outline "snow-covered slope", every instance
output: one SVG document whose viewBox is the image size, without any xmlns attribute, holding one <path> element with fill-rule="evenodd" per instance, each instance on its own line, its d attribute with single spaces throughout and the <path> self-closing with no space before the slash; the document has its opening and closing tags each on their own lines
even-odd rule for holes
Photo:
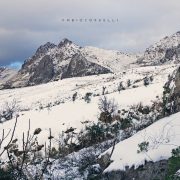
<svg viewBox="0 0 180 180">
<path fill-rule="evenodd" d="M 3 109 L 5 102 L 12 102 L 15 98 L 19 107 L 19 115 L 16 136 L 21 138 L 22 132 L 27 130 L 28 122 L 29 118 L 31 121 L 31 130 L 33 130 L 40 127 L 43 131 L 41 135 L 40 140 L 43 142 L 48 133 L 47 129 L 51 128 L 53 134 L 56 138 L 60 132 L 70 127 L 75 127 L 79 131 L 83 126 L 82 121 L 90 120 L 96 122 L 99 112 L 98 107 L 99 99 L 102 95 L 102 91 L 103 87 L 106 87 L 106 95 L 108 99 L 115 99 L 120 109 L 132 106 L 141 102 L 145 105 L 149 105 L 159 97 L 161 97 L 163 93 L 163 86 L 167 79 L 169 74 L 171 74 L 176 67 L 171 65 L 165 65 L 167 66 L 151 67 L 144 67 L 131 69 L 124 74 L 112 75 L 110 74 L 98 76 L 91 76 L 67 79 L 36 86 L 15 89 L 3 90 L 0 91 L 0 107 Z M 0 125 L 0 130 L 12 128 L 14 120 L 7 121 Z M 91 103 L 86 103 L 83 98 L 87 92 L 93 93 Z M 147 76 L 153 76 L 154 80 L 146 87 L 143 80 Z M 127 89 L 120 92 L 118 92 L 118 86 L 121 81 Z M 72 97 L 75 92 L 77 92 L 77 100 L 73 103 Z M 130 78 L 132 85 L 128 88 L 126 84 Z"/>
<path fill-rule="evenodd" d="M 101 65 L 110 69 L 111 69 L 112 72 L 117 72 L 124 71 L 130 67 L 130 65 L 131 65 L 136 62 L 139 57 L 138 55 L 134 55 L 128 54 L 113 50 L 107 50 L 94 47 L 88 46 L 83 48 L 82 47 L 82 52 L 86 57 L 89 61 L 100 64 Z"/>
<path fill-rule="evenodd" d="M 121 73 L 116 75 L 112 74 L 108 74 L 99 76 L 90 76 L 66 79 L 65 79 L 36 86 L 15 89 L 3 90 L 0 91 L 0 100 L 1 98 L 0 105 L 2 105 L 5 101 L 10 102 L 15 98 L 18 102 L 18 103 L 22 110 L 25 109 L 35 109 L 42 105 L 45 107 L 50 103 L 55 104 L 72 101 L 72 95 L 77 91 L 77 99 L 81 100 L 87 92 L 92 92 L 94 96 L 101 96 L 103 87 L 106 87 L 106 93 L 110 94 L 118 91 L 118 86 L 120 82 L 123 82 L 124 86 L 127 87 L 127 81 L 130 80 L 132 85 L 128 90 L 120 92 L 123 93 L 129 91 L 135 92 L 138 88 L 133 88 L 133 84 L 136 87 L 142 88 L 143 93 L 149 92 L 150 87 L 144 87 L 143 81 L 144 77 L 149 76 L 147 77 L 153 76 L 154 78 L 152 84 L 157 90 L 155 91 L 162 93 L 162 88 L 164 84 L 167 80 L 168 75 L 172 73 L 176 66 L 172 65 L 165 65 L 163 66 L 157 66 L 159 67 L 153 66 L 136 68 L 130 69 L 125 73 Z M 122 96 L 123 99 L 126 99 L 126 96 Z M 130 99 L 136 98 L 135 96 Z M 141 101 L 141 98 L 138 100 Z"/>
<path fill-rule="evenodd" d="M 113 153 L 111 159 L 113 162 L 108 166 L 110 167 L 106 168 L 104 172 L 120 170 L 125 170 L 125 169 L 128 165 L 130 169 L 133 165 L 136 168 L 140 166 L 145 164 L 145 161 L 151 161 L 156 162 L 162 160 L 167 159 L 171 157 L 171 151 L 179 146 L 180 146 L 180 136 L 179 132 L 180 128 L 180 120 L 179 122 L 180 113 L 176 113 L 178 114 L 175 114 L 160 120 L 129 138 L 115 145 L 115 148 Z M 147 151 L 138 152 L 139 148 L 139 144 L 143 143 L 144 142 L 149 142 L 149 145 L 147 147 Z M 111 153 L 112 149 L 111 147 L 110 149 L 105 152 L 106 153 Z M 126 150 L 130 149 L 130 151 Z"/>
</svg>

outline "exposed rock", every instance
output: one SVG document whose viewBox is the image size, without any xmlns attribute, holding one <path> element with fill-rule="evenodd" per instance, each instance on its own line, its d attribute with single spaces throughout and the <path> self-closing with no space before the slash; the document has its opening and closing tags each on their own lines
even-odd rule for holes
<svg viewBox="0 0 180 180">
<path fill-rule="evenodd" d="M 107 172 L 102 175 L 101 179 L 106 180 L 142 180 L 153 180 L 157 179 L 160 180 L 164 180 L 166 176 L 167 171 L 167 167 L 168 161 L 166 160 L 161 160 L 163 161 L 155 162 L 146 162 L 146 164 L 139 167 L 140 168 L 134 169 L 134 167 L 130 168 L 126 167 L 126 170 L 124 171 L 115 171 Z"/>
<path fill-rule="evenodd" d="M 76 53 L 72 58 L 68 66 L 67 71 L 63 74 L 62 78 L 78 77 L 90 75 L 103 74 L 112 72 L 110 70 L 99 65 L 91 62 L 88 62 L 86 58 L 80 53 Z"/>
<path fill-rule="evenodd" d="M 30 77 L 29 81 L 29 85 L 39 84 L 42 83 L 46 83 L 50 81 L 54 76 L 54 68 L 52 60 L 49 55 L 45 55 L 47 56 L 44 56 L 38 65 L 34 67 L 33 71 L 33 75 Z"/>
<path fill-rule="evenodd" d="M 110 163 L 110 154 L 108 153 L 103 154 L 105 155 L 101 155 L 101 156 L 98 160 L 98 162 L 100 166 L 104 171 L 105 167 L 106 169 L 107 167 Z"/>
<path fill-rule="evenodd" d="M 55 44 L 48 42 L 47 43 L 39 47 L 36 52 L 35 55 L 40 55 L 38 56 L 46 54 L 49 50 L 54 48 L 57 46 Z"/>
<path fill-rule="evenodd" d="M 56 45 L 52 43 L 48 42 L 45 44 L 40 46 L 36 51 L 34 55 L 30 58 L 26 60 L 22 66 L 21 70 L 19 71 L 25 72 L 29 70 L 29 66 L 36 62 L 37 60 L 45 55 L 52 49 L 56 47 Z"/>
<path fill-rule="evenodd" d="M 66 38 L 64 38 L 58 45 L 59 49 L 60 48 L 63 46 L 67 45 L 68 44 L 72 44 L 72 41 L 71 41 Z"/>
</svg>

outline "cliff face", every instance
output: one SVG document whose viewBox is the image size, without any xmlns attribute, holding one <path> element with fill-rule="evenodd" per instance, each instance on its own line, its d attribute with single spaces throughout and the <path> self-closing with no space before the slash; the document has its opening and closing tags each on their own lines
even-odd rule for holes
<svg viewBox="0 0 180 180">
<path fill-rule="evenodd" d="M 66 78 L 82 76 L 93 75 L 100 74 L 104 74 L 112 72 L 110 70 L 99 65 L 88 61 L 85 57 L 84 58 L 80 52 L 79 54 L 75 54 L 72 58 L 69 64 L 67 69 L 63 74 L 62 78 Z"/>
<path fill-rule="evenodd" d="M 32 70 L 33 74 L 32 75 L 29 79 L 29 85 L 33 85 L 37 84 L 46 83 L 50 81 L 54 76 L 54 71 L 53 62 L 49 55 L 45 55 L 41 60 L 38 65 L 33 68 Z"/>
</svg>

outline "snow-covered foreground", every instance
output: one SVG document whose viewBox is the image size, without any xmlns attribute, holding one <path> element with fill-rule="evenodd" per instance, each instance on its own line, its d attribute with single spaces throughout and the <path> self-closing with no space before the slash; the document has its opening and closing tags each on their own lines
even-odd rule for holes
<svg viewBox="0 0 180 180">
<path fill-rule="evenodd" d="M 49 127 L 50 129 L 51 127 L 53 135 L 57 137 L 60 132 L 65 130 L 71 127 L 77 128 L 77 130 L 81 130 L 83 128 L 83 124 L 80 122 L 87 121 L 92 121 L 96 122 L 98 118 L 99 114 L 98 106 L 99 98 L 101 97 L 93 97 L 91 102 L 87 103 L 83 100 L 78 100 L 74 102 L 69 102 L 54 106 L 51 109 L 45 108 L 41 110 L 35 110 L 20 112 L 19 115 L 18 122 L 15 135 L 17 137 L 21 137 L 23 130 L 25 133 L 28 129 L 28 122 L 30 118 L 31 124 L 31 130 L 33 131 L 37 128 L 41 128 L 43 131 L 39 139 L 42 143 L 44 139 L 47 139 Z M 135 88 L 126 90 L 119 93 L 117 92 L 107 95 L 108 99 L 115 99 L 119 106 L 119 109 L 123 108 L 127 108 L 129 106 L 143 102 L 144 105 L 150 105 L 152 100 L 156 100 L 156 96 L 162 96 L 162 84 L 157 85 L 151 84 L 148 88 L 144 87 Z M 14 124 L 15 119 L 0 124 L 0 130 L 4 129 L 7 130 L 11 128 Z"/>
<path fill-rule="evenodd" d="M 0 90 L 0 107 L 2 107 L 5 102 L 10 102 L 14 99 L 16 99 L 19 106 L 20 106 L 21 110 L 28 109 L 30 110 L 39 108 L 40 105 L 46 107 L 48 103 L 54 104 L 56 105 L 63 102 L 64 103 L 72 101 L 72 96 L 76 91 L 78 94 L 77 99 L 82 99 L 87 92 L 92 92 L 93 96 L 102 95 L 102 89 L 104 85 L 106 88 L 105 93 L 112 93 L 117 92 L 118 86 L 121 81 L 126 88 L 127 82 L 130 79 L 132 86 L 128 88 L 132 88 L 133 85 L 141 87 L 142 85 L 144 88 L 143 81 L 144 76 L 153 76 L 153 80 L 152 84 L 156 87 L 157 91 L 161 91 L 164 84 L 167 80 L 168 75 L 172 73 L 177 66 L 171 65 L 166 65 L 164 66 L 157 66 L 145 67 L 133 68 L 126 71 L 126 73 L 114 74 L 108 74 L 96 76 L 91 76 L 65 79 L 55 82 L 29 87 L 13 89 L 5 90 Z M 148 91 L 149 87 L 142 89 L 143 91 L 142 95 Z M 129 94 L 128 97 L 131 96 L 132 99 L 134 94 Z M 127 99 L 129 98 L 123 97 Z"/>
<path fill-rule="evenodd" d="M 128 110 L 132 106 L 141 103 L 145 106 L 150 105 L 155 101 L 161 99 L 163 94 L 163 85 L 168 81 L 168 76 L 172 74 L 177 67 L 176 65 L 165 65 L 163 66 L 158 66 L 138 67 L 127 70 L 127 72 L 123 72 L 116 74 L 110 74 L 77 78 L 66 79 L 36 86 L 15 89 L 3 90 L 0 91 L 0 112 L 2 114 L 5 102 L 10 102 L 14 99 L 16 100 L 19 107 L 18 114 L 19 115 L 14 136 L 14 139 L 17 138 L 19 147 L 22 147 L 22 142 L 23 132 L 27 133 L 30 119 L 30 134 L 32 135 L 35 129 L 41 128 L 41 132 L 38 136 L 38 143 L 41 144 L 48 143 L 49 129 L 51 129 L 52 135 L 54 138 L 52 140 L 52 147 L 59 147 L 58 142 L 62 142 L 62 132 L 72 127 L 76 129 L 72 133 L 78 133 L 82 130 L 85 130 L 85 121 L 97 122 L 101 111 L 98 109 L 99 99 L 103 97 L 103 89 L 105 89 L 104 93 L 108 100 L 114 99 L 118 106 L 118 110 L 124 109 Z M 159 121 L 147 128 L 139 132 L 135 135 L 117 144 L 111 158 L 113 162 L 110 165 L 105 171 L 106 172 L 113 170 L 124 170 L 126 166 L 133 166 L 137 167 L 146 161 L 156 161 L 169 158 L 171 155 L 171 150 L 177 146 L 173 145 L 180 145 L 180 135 L 178 135 L 180 128 L 179 113 L 168 118 L 165 118 Z M 74 174 L 75 178 L 79 173 L 80 179 L 83 177 L 78 170 L 80 161 L 77 161 L 72 168 L 70 163 L 73 159 L 81 156 L 87 149 L 83 148 L 74 155 L 73 153 L 69 155 L 69 162 L 59 163 L 59 160 L 53 165 L 53 169 L 57 177 L 62 176 L 66 179 L 67 171 L 70 171 L 69 175 Z M 0 136 L 1 136 L 4 128 L 6 134 L 12 129 L 16 120 L 14 119 L 0 123 Z M 139 144 L 146 141 L 149 142 L 148 151 L 137 153 Z M 91 100 L 88 104 L 84 98 L 87 93 L 92 93 Z M 97 151 L 96 158 L 104 151 L 112 145 L 110 143 L 108 147 L 104 147 L 101 151 Z M 1 148 L 6 147 L 8 140 L 12 137 L 8 136 L 3 143 Z M 118 86 L 122 83 L 124 88 L 118 93 Z M 144 83 L 146 78 L 149 78 L 149 83 L 146 87 Z M 77 97 L 74 102 L 72 97 L 76 91 Z M 2 158 L 6 159 L 6 154 L 4 153 Z M 111 153 L 111 149 L 109 149 L 107 153 Z M 130 85 L 127 84 L 130 79 Z M 129 149 L 132 151 L 127 151 Z"/>
<path fill-rule="evenodd" d="M 60 133 L 70 127 L 76 128 L 76 132 L 80 130 L 85 126 L 81 122 L 88 120 L 96 122 L 100 113 L 98 109 L 99 98 L 102 96 L 102 87 L 105 86 L 108 92 L 107 97 L 109 99 L 114 99 L 118 104 L 118 109 L 127 108 L 130 106 L 135 105 L 141 102 L 144 105 L 149 105 L 158 98 L 162 96 L 163 86 L 167 79 L 168 75 L 172 73 L 175 67 L 171 65 L 171 66 L 148 67 L 144 67 L 128 70 L 125 75 L 124 73 L 116 75 L 111 74 L 98 76 L 92 76 L 80 78 L 72 78 L 37 86 L 0 91 L 0 107 L 5 101 L 10 101 L 14 98 L 16 99 L 21 110 L 19 114 L 18 122 L 15 134 L 15 137 L 22 138 L 22 133 L 28 131 L 28 121 L 31 120 L 31 129 L 33 132 L 36 128 L 40 128 L 43 130 L 38 140 L 43 143 L 47 139 L 49 127 L 51 128 L 53 135 L 57 138 Z M 129 78 L 132 82 L 132 86 L 120 92 L 117 92 L 117 87 L 120 81 L 123 81 L 125 85 Z M 13 127 L 15 119 L 0 124 L 0 132 L 3 128 L 7 131 Z M 154 81 L 146 87 L 143 84 L 143 78 L 148 75 L 153 75 Z M 91 92 L 97 96 L 92 96 L 90 103 L 86 103 L 82 98 L 87 92 Z M 40 104 L 46 107 L 49 102 L 53 104 L 57 101 L 61 101 L 50 108 L 39 108 Z M 76 101 L 72 103 L 72 96 L 74 92 L 78 92 L 78 96 Z M 23 109 L 28 109 L 28 111 L 23 111 Z M 136 84 L 135 88 L 131 87 Z M 140 80 L 139 81 L 135 83 L 136 80 Z"/>
<path fill-rule="evenodd" d="M 171 151 L 179 146 L 180 146 L 180 123 L 179 119 L 180 117 L 180 113 L 175 114 L 168 117 L 164 118 L 160 120 L 143 130 L 138 132 L 138 133 L 131 137 L 115 145 L 115 148 L 111 158 L 112 162 L 113 161 L 110 165 L 104 172 L 107 172 L 115 170 L 125 170 L 126 165 L 130 167 L 134 166 L 136 168 L 143 164 L 145 164 L 145 161 L 151 161 L 156 162 L 160 160 L 168 159 L 171 155 Z M 137 146 L 143 142 L 149 142 L 149 146 L 147 148 L 147 153 L 146 151 L 138 153 L 139 147 Z M 103 153 L 103 154 L 107 153 L 111 153 L 112 149 L 111 147 L 110 149 Z"/>
</svg>

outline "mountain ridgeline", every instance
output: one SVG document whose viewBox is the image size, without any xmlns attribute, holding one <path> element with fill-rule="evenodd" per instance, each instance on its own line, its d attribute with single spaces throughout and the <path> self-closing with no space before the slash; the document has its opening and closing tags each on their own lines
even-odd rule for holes
<svg viewBox="0 0 180 180">
<path fill-rule="evenodd" d="M 180 31 L 171 36 L 163 38 L 158 42 L 151 46 L 145 50 L 144 54 L 140 55 L 123 53 L 119 51 L 111 50 L 106 50 L 94 47 L 86 46 L 88 47 L 81 47 L 75 44 L 71 41 L 67 39 L 63 39 L 58 45 L 48 42 L 45 44 L 40 46 L 32 57 L 26 60 L 18 72 L 13 71 L 12 75 L 9 70 L 4 71 L 0 71 L 0 89 L 4 89 L 11 88 L 31 86 L 50 82 L 55 81 L 62 79 L 75 77 L 79 77 L 92 75 L 96 75 L 110 73 L 117 73 L 126 71 L 129 67 L 136 66 L 150 66 L 173 63 L 180 63 Z M 8 72 L 7 74 L 4 72 Z"/>
<path fill-rule="evenodd" d="M 49 42 L 39 47 L 36 52 L 32 57 L 25 61 L 22 67 L 14 77 L 4 84 L 4 88 L 8 88 L 19 87 L 30 86 L 45 83 L 65 78 L 90 75 L 102 74 L 111 72 L 110 70 L 95 63 L 90 62 L 82 55 L 80 51 L 81 47 L 74 44 L 70 41 L 65 39 L 58 44 L 60 45 L 56 45 Z"/>
<path fill-rule="evenodd" d="M 58 80 L 66 78 L 87 76 L 92 75 L 97 75 L 101 74 L 112 73 L 120 69 L 123 65 L 123 59 L 124 61 L 124 65 L 128 64 L 125 62 L 128 58 L 129 62 L 136 61 L 136 56 L 118 52 L 119 51 L 114 51 L 101 49 L 90 47 L 85 47 L 83 48 L 75 44 L 71 41 L 67 39 L 64 39 L 57 45 L 49 42 L 39 47 L 33 56 L 25 61 L 20 70 L 12 77 L 7 81 L 0 84 L 1 89 L 2 89 L 31 86 Z"/>
</svg>

